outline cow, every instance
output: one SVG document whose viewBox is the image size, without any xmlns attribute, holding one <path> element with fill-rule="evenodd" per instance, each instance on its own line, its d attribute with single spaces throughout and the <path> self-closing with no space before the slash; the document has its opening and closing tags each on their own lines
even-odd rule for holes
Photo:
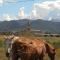
<svg viewBox="0 0 60 60">
<path fill-rule="evenodd" d="M 13 45 L 12 45 L 12 57 L 13 59 L 12 60 L 18 60 L 18 57 L 20 57 L 21 58 L 21 60 L 25 60 L 26 59 L 26 60 L 43 60 L 44 55 L 47 53 L 51 60 L 55 60 L 55 48 L 50 44 L 45 41 L 36 39 L 35 40 L 30 40 L 31 39 L 23 38 L 21 40 L 19 39 L 19 40 L 15 41 L 15 43 L 13 43 Z M 15 53 L 17 53 L 16 55 Z M 17 56 L 19 56 L 17 57 Z M 21 50 L 22 49 L 22 50 Z"/>
<path fill-rule="evenodd" d="M 11 42 L 11 46 L 10 49 L 12 53 L 11 52 L 11 56 L 12 60 L 19 60 L 17 59 L 26 60 L 43 60 L 44 57 L 46 53 L 47 53 L 51 60 L 55 60 L 55 49 L 52 45 L 48 43 L 44 40 L 40 39 L 31 39 L 24 37 L 16 37 L 16 36 L 12 38 L 11 37 L 9 38 L 8 36 L 8 40 L 12 40 L 9 42 Z M 7 39 L 6 38 L 6 40 L 7 40 Z M 12 44 L 12 42 L 13 42 L 13 43 Z M 9 44 L 8 43 L 8 45 L 9 45 Z M 9 48 L 8 49 L 9 51 Z"/>
</svg>

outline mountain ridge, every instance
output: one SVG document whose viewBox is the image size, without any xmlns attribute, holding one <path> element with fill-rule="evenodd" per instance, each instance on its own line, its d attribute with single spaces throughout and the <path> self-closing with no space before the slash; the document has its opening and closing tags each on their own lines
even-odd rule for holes
<svg viewBox="0 0 60 60">
<path fill-rule="evenodd" d="M 0 32 L 11 31 L 16 31 L 20 30 L 24 28 L 27 28 L 25 27 L 29 24 L 27 24 L 30 20 L 31 29 L 40 30 L 45 32 L 54 33 L 60 33 L 60 22 L 55 22 L 44 20 L 39 19 L 35 20 L 23 19 L 19 20 L 6 21 L 0 22 Z"/>
</svg>

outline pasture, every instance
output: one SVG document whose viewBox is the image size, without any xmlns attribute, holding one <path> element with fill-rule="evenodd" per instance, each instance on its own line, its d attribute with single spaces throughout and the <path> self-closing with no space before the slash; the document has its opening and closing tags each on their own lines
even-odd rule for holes
<svg viewBox="0 0 60 60">
<path fill-rule="evenodd" d="M 60 37 L 28 37 L 31 38 L 36 38 L 40 39 L 41 38 L 54 45 L 56 49 L 56 59 L 54 60 L 60 60 Z M 0 60 L 8 60 L 5 55 L 5 51 L 4 40 L 3 36 L 0 35 Z M 44 60 L 49 60 L 48 56 L 46 55 L 44 58 Z"/>
</svg>

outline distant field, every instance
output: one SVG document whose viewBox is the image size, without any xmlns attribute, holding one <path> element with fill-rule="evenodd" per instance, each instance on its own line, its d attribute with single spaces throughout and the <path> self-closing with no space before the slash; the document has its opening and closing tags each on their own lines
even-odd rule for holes
<svg viewBox="0 0 60 60">
<path fill-rule="evenodd" d="M 33 37 L 35 38 L 39 38 L 40 39 L 41 38 L 52 44 L 56 47 L 57 47 L 56 52 L 56 60 L 60 60 L 60 47 L 59 49 L 60 45 L 60 37 Z M 0 35 L 0 60 L 8 60 L 5 55 L 5 51 L 4 48 L 5 50 L 4 43 L 4 39 L 2 35 Z M 46 55 L 44 59 L 45 60 L 49 60 L 49 59 Z M 32 38 L 32 37 L 31 36 L 31 38 Z"/>
<path fill-rule="evenodd" d="M 55 48 L 60 48 L 60 37 L 41 37 L 29 36 L 29 38 L 30 38 L 43 39 L 47 41 L 47 42 L 55 46 Z M 4 45 L 4 39 L 3 35 L 0 35 L 0 47 L 3 47 Z"/>
<path fill-rule="evenodd" d="M 60 37 L 40 37 L 42 38 L 48 42 L 49 43 L 53 44 L 55 47 L 56 48 L 60 48 Z"/>
</svg>

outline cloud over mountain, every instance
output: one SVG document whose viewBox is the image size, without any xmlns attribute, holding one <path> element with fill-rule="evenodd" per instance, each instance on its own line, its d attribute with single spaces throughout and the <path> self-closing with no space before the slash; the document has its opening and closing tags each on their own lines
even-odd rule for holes
<svg viewBox="0 0 60 60">
<path fill-rule="evenodd" d="M 17 20 L 17 17 L 13 15 L 9 14 L 4 14 L 2 19 L 5 21 L 16 20 Z"/>
<path fill-rule="evenodd" d="M 40 17 L 38 18 L 46 19 L 48 16 L 48 19 L 52 18 L 56 18 L 60 19 L 57 17 L 60 17 L 60 1 L 58 0 L 59 1 L 55 0 L 57 1 L 47 1 L 40 3 L 35 3 L 33 6 L 33 7 L 32 11 L 36 11 L 36 15 L 34 15 Z"/>
</svg>

